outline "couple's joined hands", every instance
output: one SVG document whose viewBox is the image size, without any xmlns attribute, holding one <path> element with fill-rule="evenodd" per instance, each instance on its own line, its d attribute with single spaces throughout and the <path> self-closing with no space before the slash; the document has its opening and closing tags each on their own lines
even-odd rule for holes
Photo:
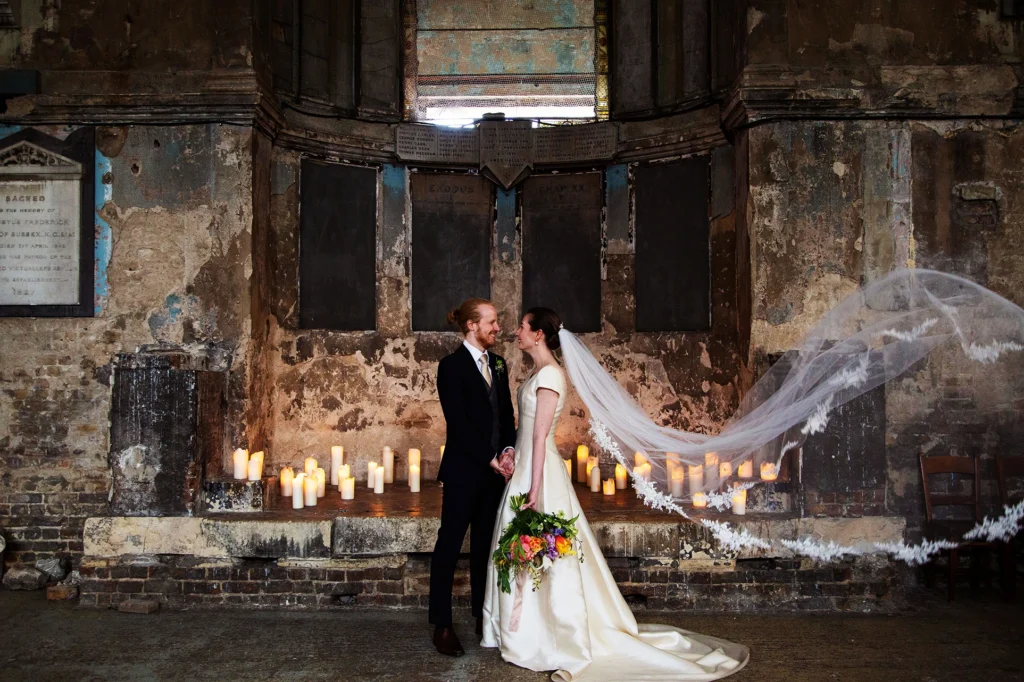
<svg viewBox="0 0 1024 682">
<path fill-rule="evenodd" d="M 514 448 L 507 448 L 499 455 L 491 460 L 490 465 L 496 472 L 504 477 L 507 482 L 510 479 L 514 471 L 515 466 L 514 459 Z"/>
</svg>

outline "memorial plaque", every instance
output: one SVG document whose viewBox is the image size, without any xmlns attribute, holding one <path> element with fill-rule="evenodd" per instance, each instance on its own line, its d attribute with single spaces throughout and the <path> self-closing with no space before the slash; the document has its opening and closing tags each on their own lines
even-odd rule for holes
<svg viewBox="0 0 1024 682">
<path fill-rule="evenodd" d="M 451 129 L 422 125 L 400 124 L 396 133 L 396 155 L 403 160 L 448 164 L 477 164 L 479 160 L 479 147 L 476 129 Z"/>
<path fill-rule="evenodd" d="M 476 164 L 479 160 L 479 149 L 478 134 L 476 129 L 449 129 L 439 128 L 437 139 L 437 160 L 443 163 Z"/>
<path fill-rule="evenodd" d="M 588 173 L 533 176 L 523 184 L 522 205 L 523 243 L 523 311 L 535 306 L 552 308 L 559 313 L 566 328 L 575 332 L 600 332 L 602 173 Z"/>
<path fill-rule="evenodd" d="M 489 173 L 507 190 L 524 177 L 533 166 L 533 138 L 532 123 L 528 121 L 486 121 L 479 124 L 479 160 L 481 169 Z"/>
<path fill-rule="evenodd" d="M 438 130 L 435 126 L 419 125 L 403 125 L 398 126 L 396 134 L 396 154 L 401 159 L 411 161 L 436 161 L 437 153 Z"/>
<path fill-rule="evenodd" d="M 409 178 L 412 207 L 412 261 L 411 265 L 412 323 L 414 331 L 449 331 L 455 329 L 446 322 L 447 312 L 469 297 L 490 297 L 490 261 L 494 189 L 491 183 L 479 176 L 432 173 L 415 173 Z"/>
<path fill-rule="evenodd" d="M 534 162 L 538 164 L 545 163 L 561 163 L 611 159 L 616 152 L 617 130 L 614 123 L 597 123 L 597 124 L 562 126 L 534 129 Z"/>
<path fill-rule="evenodd" d="M 31 128 L 0 141 L 0 315 L 45 316 L 87 316 L 93 314 L 92 286 L 93 236 L 92 221 L 83 217 L 91 214 L 92 176 L 93 135 L 91 129 L 80 129 L 63 140 L 50 137 Z"/>
</svg>

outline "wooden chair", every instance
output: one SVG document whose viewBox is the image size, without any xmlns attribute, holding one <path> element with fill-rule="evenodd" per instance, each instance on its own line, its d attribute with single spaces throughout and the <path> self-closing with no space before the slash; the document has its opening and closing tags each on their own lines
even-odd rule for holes
<svg viewBox="0 0 1024 682">
<path fill-rule="evenodd" d="M 982 519 L 980 492 L 979 462 L 977 457 L 953 456 L 937 456 L 927 457 L 921 453 L 920 459 L 926 514 L 925 534 L 931 540 L 945 539 L 959 541 L 964 533 Z M 993 543 L 982 541 L 970 541 L 952 549 L 942 551 L 948 558 L 948 601 L 955 601 L 956 573 L 961 550 L 967 547 L 970 551 L 970 571 L 972 588 L 978 584 L 978 572 L 981 567 L 977 555 L 984 549 L 993 547 Z M 930 487 L 929 476 L 958 474 L 974 477 L 970 493 L 932 493 Z M 935 507 L 968 507 L 972 518 L 960 520 L 935 519 Z M 933 569 L 929 568 L 926 573 L 929 584 L 933 583 Z"/>
<path fill-rule="evenodd" d="M 1024 478 L 1024 457 L 1005 457 L 999 454 L 996 459 L 997 471 L 997 479 L 1001 504 L 1005 506 L 1017 503 L 1021 496 L 1010 496 L 1007 478 Z M 1014 553 L 1014 540 L 1012 537 L 1007 543 L 1001 543 L 1001 563 L 1003 587 L 1007 597 L 1012 599 L 1016 590 L 1016 563 Z"/>
</svg>

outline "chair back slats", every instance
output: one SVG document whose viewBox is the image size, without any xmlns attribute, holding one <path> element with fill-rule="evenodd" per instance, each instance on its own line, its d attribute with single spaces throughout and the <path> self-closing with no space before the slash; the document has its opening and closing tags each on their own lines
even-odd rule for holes
<svg viewBox="0 0 1024 682">
<path fill-rule="evenodd" d="M 1010 498 L 1007 478 L 1024 478 L 1024 457 L 1005 457 L 1000 455 L 996 457 L 997 473 L 997 480 L 999 489 L 1001 504 L 1006 505 L 1017 501 Z"/>
<path fill-rule="evenodd" d="M 930 522 L 934 520 L 933 507 L 944 506 L 972 506 L 975 521 L 981 521 L 980 486 L 978 457 L 950 456 L 939 456 L 927 457 L 921 453 L 920 463 L 926 511 L 926 519 Z M 929 475 L 957 474 L 974 476 L 970 494 L 958 493 L 931 493 Z"/>
</svg>

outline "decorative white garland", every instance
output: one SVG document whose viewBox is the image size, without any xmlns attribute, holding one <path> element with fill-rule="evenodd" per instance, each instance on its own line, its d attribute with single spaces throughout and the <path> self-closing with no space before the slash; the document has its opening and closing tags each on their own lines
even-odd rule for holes
<svg viewBox="0 0 1024 682">
<path fill-rule="evenodd" d="M 983 538 L 989 542 L 1008 542 L 1018 532 L 1021 522 L 1024 517 L 1024 499 L 1014 505 L 1004 507 L 1004 515 L 996 519 L 985 518 L 981 523 L 964 535 L 964 539 L 973 540 Z"/>
<path fill-rule="evenodd" d="M 891 337 L 901 341 L 913 341 L 925 334 L 923 333 L 939 322 L 937 318 L 929 318 L 918 325 L 908 332 L 892 329 L 884 330 L 877 335 L 881 338 Z"/>
<path fill-rule="evenodd" d="M 984 364 L 994 363 L 1004 352 L 1024 350 L 1024 346 L 1015 342 L 994 341 L 985 345 L 980 345 L 975 342 L 971 342 L 969 346 L 963 346 L 965 353 L 971 358 Z"/>
<path fill-rule="evenodd" d="M 831 408 L 834 396 L 831 393 L 824 401 L 816 406 L 814 412 L 810 415 L 801 429 L 801 433 L 808 435 L 812 435 L 824 431 L 829 421 L 828 413 Z"/>
<path fill-rule="evenodd" d="M 830 562 L 843 556 L 850 555 L 857 556 L 865 554 L 865 550 L 857 547 L 838 545 L 832 541 L 826 543 L 810 538 L 804 538 L 799 540 L 787 540 L 783 539 L 779 541 L 781 545 L 798 555 L 804 555 L 821 562 Z"/>
</svg>

